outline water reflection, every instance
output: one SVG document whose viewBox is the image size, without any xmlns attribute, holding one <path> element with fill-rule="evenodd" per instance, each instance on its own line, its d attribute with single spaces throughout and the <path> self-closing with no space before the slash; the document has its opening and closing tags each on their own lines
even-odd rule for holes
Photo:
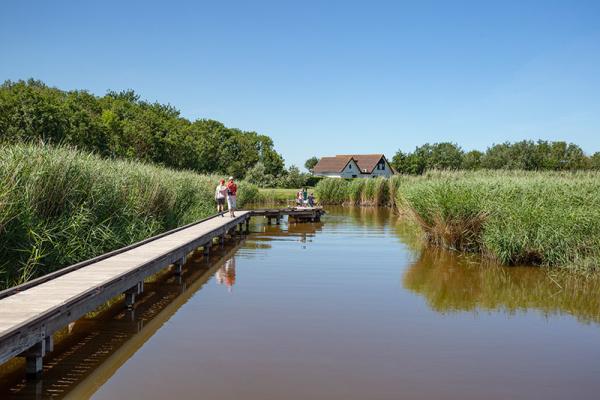
<svg viewBox="0 0 600 400">
<path fill-rule="evenodd" d="M 466 399 L 547 398 L 593 398 L 600 388 L 597 378 L 600 343 L 596 326 L 556 315 L 572 315 L 585 322 L 600 322 L 599 279 L 588 280 L 566 275 L 551 276 L 534 267 L 504 268 L 483 264 L 476 258 L 422 247 L 418 231 L 385 209 L 333 208 L 320 223 L 297 224 L 283 220 L 280 226 L 253 221 L 252 234 L 239 246 L 215 252 L 209 264 L 203 259 L 193 260 L 180 279 L 168 273 L 154 277 L 133 314 L 123 310 L 122 304 L 111 304 L 99 310 L 93 318 L 84 319 L 65 329 L 47 363 L 42 382 L 24 382 L 22 366 L 0 372 L 0 398 L 60 397 L 85 398 L 93 394 L 97 399 L 136 398 L 306 399 L 313 398 L 341 399 L 454 398 Z M 235 285 L 235 297 L 227 294 Z"/>
<path fill-rule="evenodd" d="M 235 283 L 236 276 L 235 265 L 235 257 L 233 256 L 225 261 L 224 265 L 220 267 L 217 271 L 215 275 L 216 280 L 219 285 L 223 285 L 223 284 L 227 286 L 229 292 L 231 292 Z"/>
<path fill-rule="evenodd" d="M 0 399 L 59 398 L 69 396 L 75 399 L 88 398 L 119 368 L 191 297 L 211 278 L 216 271 L 224 270 L 225 284 L 230 288 L 235 283 L 235 253 L 244 245 L 242 241 L 215 251 L 209 261 L 198 253 L 184 266 L 183 275 L 177 277 L 167 270 L 151 277 L 145 284 L 145 291 L 136 303 L 135 310 L 124 309 L 122 299 L 116 299 L 83 318 L 70 324 L 55 334 L 55 349 L 44 358 L 44 371 L 41 379 L 33 381 L 25 379 L 23 359 L 14 359 L 8 363 L 0 366 Z"/>
<path fill-rule="evenodd" d="M 428 249 L 421 252 L 417 260 L 406 271 L 403 276 L 404 287 L 425 297 L 430 308 L 441 313 L 465 311 L 475 312 L 483 310 L 504 312 L 514 314 L 519 311 L 536 310 L 546 315 L 556 315 L 569 314 L 584 322 L 600 322 L 600 279 L 596 276 L 588 278 L 561 273 L 551 274 L 544 270 L 536 267 L 504 267 L 482 263 L 476 258 L 439 250 Z"/>
</svg>

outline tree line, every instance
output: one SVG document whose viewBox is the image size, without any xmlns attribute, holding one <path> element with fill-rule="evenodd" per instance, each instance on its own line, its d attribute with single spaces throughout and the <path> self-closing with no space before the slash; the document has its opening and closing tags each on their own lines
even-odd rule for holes
<svg viewBox="0 0 600 400">
<path fill-rule="evenodd" d="M 177 109 L 170 105 L 144 101 L 132 90 L 118 92 L 110 91 L 105 96 L 96 96 L 84 90 L 65 91 L 50 87 L 36 80 L 14 82 L 6 81 L 0 87 L 0 143 L 37 142 L 69 145 L 110 158 L 135 159 L 177 169 L 186 169 L 204 173 L 222 173 L 243 178 L 248 170 L 259 163 L 266 173 L 277 177 L 287 175 L 282 156 L 275 151 L 272 139 L 265 135 L 227 127 L 215 120 L 203 119 L 192 121 L 182 117 Z"/>
<path fill-rule="evenodd" d="M 462 170 L 495 169 L 546 170 L 586 170 L 591 169 L 600 170 L 600 151 L 588 156 L 578 145 L 561 141 L 537 141 L 525 140 L 513 143 L 508 142 L 499 144 L 494 144 L 483 152 L 477 150 L 465 151 L 457 144 L 446 142 L 430 144 L 428 143 L 418 147 L 412 152 L 405 153 L 399 150 L 393 157 L 391 163 L 397 172 L 407 174 L 421 174 L 428 170 L 435 169 Z"/>
</svg>

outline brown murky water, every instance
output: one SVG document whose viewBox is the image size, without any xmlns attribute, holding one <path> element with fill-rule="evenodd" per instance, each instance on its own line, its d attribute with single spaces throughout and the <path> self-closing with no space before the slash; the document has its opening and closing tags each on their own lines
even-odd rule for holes
<svg viewBox="0 0 600 400">
<path fill-rule="evenodd" d="M 359 209 L 332 209 L 320 224 L 253 225 L 254 232 L 245 240 L 225 247 L 207 260 L 199 257 L 189 262 L 181 280 L 166 272 L 153 277 L 134 313 L 125 311 L 119 300 L 57 334 L 55 350 L 47 359 L 43 380 L 24 381 L 22 361 L 14 361 L 0 367 L 0 398 L 45 398 L 52 397 L 112 399 L 132 398 L 139 399 L 191 398 L 204 399 L 506 399 L 591 399 L 600 398 L 600 280 L 547 274 L 533 267 L 505 268 L 481 264 L 476 258 L 420 248 L 412 228 L 391 218 L 387 210 Z"/>
</svg>

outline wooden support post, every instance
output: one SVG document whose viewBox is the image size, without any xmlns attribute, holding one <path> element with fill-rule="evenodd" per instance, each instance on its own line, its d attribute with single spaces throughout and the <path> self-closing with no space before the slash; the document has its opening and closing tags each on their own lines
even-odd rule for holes
<svg viewBox="0 0 600 400">
<path fill-rule="evenodd" d="M 220 247 L 223 247 L 225 243 L 225 234 L 219 236 L 219 243 Z"/>
<path fill-rule="evenodd" d="M 267 217 L 268 223 L 268 225 L 271 225 L 271 217 Z"/>
<path fill-rule="evenodd" d="M 276 219 L 276 224 L 279 225 L 280 225 L 281 216 L 278 216 Z"/>
<path fill-rule="evenodd" d="M 245 224 L 245 229 L 246 233 L 249 233 L 250 231 L 250 219 L 248 219 L 250 218 L 246 219 Z"/>
<path fill-rule="evenodd" d="M 125 294 L 125 304 L 128 309 L 132 309 L 135 302 L 135 299 L 136 293 L 130 289 L 131 290 L 126 291 Z"/>
<path fill-rule="evenodd" d="M 183 273 L 183 264 L 182 264 L 178 262 L 174 264 L 174 274 L 178 276 L 182 275 Z"/>
<path fill-rule="evenodd" d="M 212 245 L 212 242 L 209 242 L 203 246 L 203 254 L 206 258 L 207 257 L 210 255 L 210 249 Z"/>
<path fill-rule="evenodd" d="M 38 377 L 42 373 L 43 369 L 43 358 L 46 352 L 46 340 L 45 338 L 34 345 L 22 354 L 26 359 L 26 375 L 29 377 Z"/>
<path fill-rule="evenodd" d="M 183 256 L 182 258 L 174 263 L 175 269 L 174 267 L 174 271 L 175 275 L 179 275 L 178 276 L 183 274 L 183 265 L 185 264 L 186 260 L 186 256 Z"/>
<path fill-rule="evenodd" d="M 53 337 L 52 335 L 45 337 L 45 351 L 48 352 L 52 352 L 54 349 L 54 344 Z"/>
<path fill-rule="evenodd" d="M 143 292 L 144 286 L 144 282 L 142 281 L 140 282 L 139 282 L 134 286 L 129 289 L 125 292 L 125 304 L 128 309 L 132 309 L 135 302 L 135 300 L 136 296 L 141 294 Z"/>
</svg>

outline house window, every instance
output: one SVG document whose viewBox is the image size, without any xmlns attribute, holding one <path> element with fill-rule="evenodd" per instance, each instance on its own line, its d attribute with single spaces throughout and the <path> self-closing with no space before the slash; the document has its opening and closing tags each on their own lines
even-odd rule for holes
<svg viewBox="0 0 600 400">
<path fill-rule="evenodd" d="M 349 166 L 349 169 L 352 169 L 352 164 L 349 164 L 348 168 Z"/>
<path fill-rule="evenodd" d="M 377 166 L 377 169 L 380 170 L 385 170 L 385 162 L 382 158 L 382 160 L 380 160 Z"/>
</svg>

